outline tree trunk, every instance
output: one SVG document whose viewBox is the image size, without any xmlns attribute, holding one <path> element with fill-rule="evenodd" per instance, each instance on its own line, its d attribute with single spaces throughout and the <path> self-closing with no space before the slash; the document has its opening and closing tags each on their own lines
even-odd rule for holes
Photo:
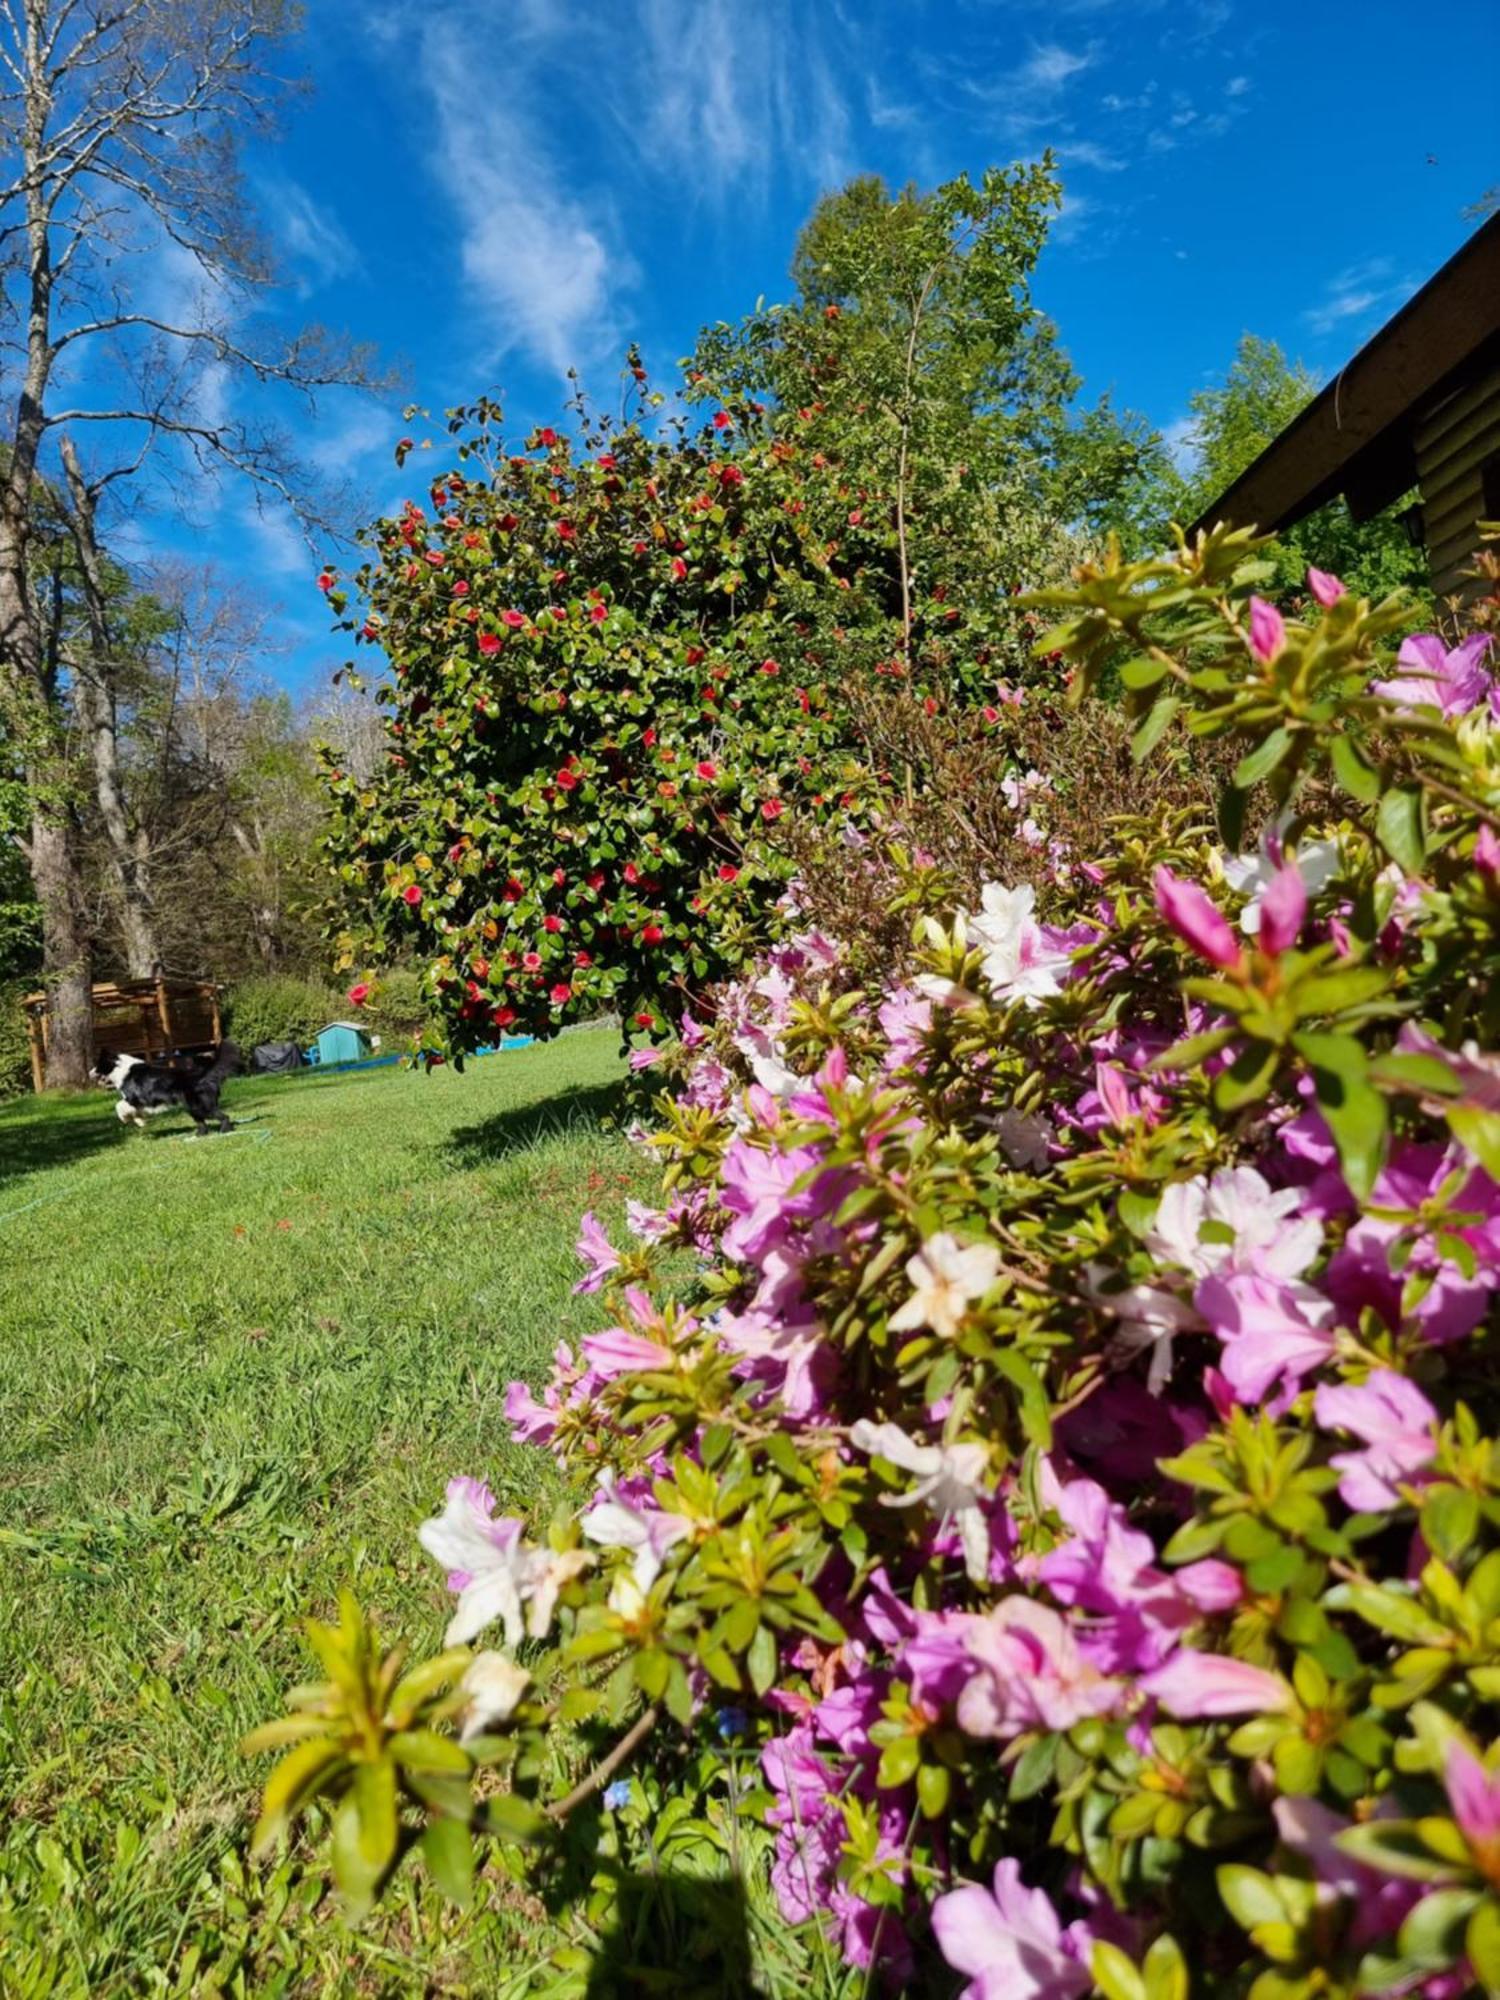
<svg viewBox="0 0 1500 2000">
<path fill-rule="evenodd" d="M 31 874 L 41 907 L 43 926 L 44 982 L 48 997 L 46 1079 L 49 1086 L 81 1088 L 88 1084 L 94 1056 L 93 1031 L 91 942 L 82 888 L 74 829 L 65 810 L 49 811 L 38 808 L 33 816 L 28 849 Z"/>
<path fill-rule="evenodd" d="M 120 771 L 116 663 L 112 648 L 103 565 L 95 531 L 94 495 L 84 477 L 71 438 L 65 438 L 61 447 L 72 511 L 72 531 L 79 558 L 88 623 L 88 657 L 73 660 L 76 705 L 90 749 L 96 797 L 108 847 L 110 874 L 117 902 L 128 970 L 133 978 L 151 979 L 161 961 L 150 881 L 150 848 L 144 829 L 131 829 Z"/>
<path fill-rule="evenodd" d="M 91 946 L 77 839 L 51 702 L 51 672 L 27 575 L 25 527 L 18 535 L 9 509 L 0 500 L 0 685 L 12 730 L 24 750 L 33 821 L 25 851 L 43 922 L 43 985 L 48 995 L 47 1074 L 49 1084 L 85 1087 L 92 1062 Z"/>
</svg>

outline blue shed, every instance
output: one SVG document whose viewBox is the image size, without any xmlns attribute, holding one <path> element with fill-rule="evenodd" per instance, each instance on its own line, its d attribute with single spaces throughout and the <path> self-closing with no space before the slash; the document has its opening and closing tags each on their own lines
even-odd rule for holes
<svg viewBox="0 0 1500 2000">
<path fill-rule="evenodd" d="M 379 1039 L 361 1025 L 347 1022 L 336 1022 L 325 1027 L 305 1052 L 307 1062 L 311 1065 L 327 1067 L 365 1061 L 379 1048 Z"/>
</svg>

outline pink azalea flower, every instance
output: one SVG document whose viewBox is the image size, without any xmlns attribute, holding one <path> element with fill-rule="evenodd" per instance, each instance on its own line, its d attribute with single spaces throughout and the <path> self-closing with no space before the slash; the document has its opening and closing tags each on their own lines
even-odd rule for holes
<svg viewBox="0 0 1500 2000">
<path fill-rule="evenodd" d="M 1316 1391 L 1314 1407 L 1317 1424 L 1324 1428 L 1349 1430 L 1364 1441 L 1364 1450 L 1336 1455 L 1330 1463 L 1341 1472 L 1339 1492 L 1346 1505 L 1356 1512 L 1378 1513 L 1403 1505 L 1399 1485 L 1408 1484 L 1430 1464 L 1434 1455 L 1437 1414 L 1423 1393 L 1402 1375 L 1378 1368 L 1359 1386 L 1323 1384 Z"/>
<path fill-rule="evenodd" d="M 1274 955 L 1293 947 L 1299 939 L 1306 917 L 1308 902 L 1306 885 L 1296 862 L 1289 862 L 1278 870 L 1260 900 L 1259 940 L 1263 950 Z"/>
<path fill-rule="evenodd" d="M 672 1367 L 673 1357 L 670 1350 L 656 1342 L 622 1328 L 615 1327 L 585 1338 L 580 1345 L 590 1366 L 604 1381 L 629 1373 L 661 1370 Z"/>
<path fill-rule="evenodd" d="M 1443 1776 L 1453 1815 L 1481 1873 L 1493 1884 L 1500 1884 L 1500 1770 L 1490 1771 L 1459 1742 L 1449 1744 Z"/>
<path fill-rule="evenodd" d="M 937 1899 L 932 1910 L 933 1927 L 944 1958 L 952 1968 L 970 1978 L 959 2000 L 1073 2000 L 1093 1989 L 1089 1966 L 1093 1941 L 1087 1926 L 1078 1921 L 1064 1927 L 1046 1892 L 1025 1887 L 1017 1860 L 1008 1857 L 997 1864 L 991 1890 L 969 1883 Z"/>
<path fill-rule="evenodd" d="M 1306 581 L 1310 593 L 1321 606 L 1328 608 L 1346 593 L 1347 586 L 1336 576 L 1315 567 L 1309 567 L 1306 574 Z"/>
<path fill-rule="evenodd" d="M 600 1290 L 607 1274 L 620 1266 L 621 1258 L 609 1242 L 601 1226 L 591 1212 L 586 1212 L 580 1220 L 580 1233 L 575 1247 L 579 1258 L 591 1266 L 585 1277 L 573 1285 L 574 1294 L 591 1294 Z"/>
<path fill-rule="evenodd" d="M 1215 1718 L 1283 1711 L 1292 1705 L 1292 1690 L 1281 1678 L 1240 1659 L 1182 1648 L 1167 1663 L 1144 1676 L 1138 1683 L 1139 1690 L 1179 1719 Z"/>
<path fill-rule="evenodd" d="M 1237 969 L 1242 961 L 1242 950 L 1227 920 L 1198 885 L 1176 876 L 1164 863 L 1157 868 L 1154 881 L 1156 907 L 1166 921 L 1189 946 L 1210 963 L 1226 969 Z"/>
<path fill-rule="evenodd" d="M 1348 1901 L 1354 1907 L 1346 1942 L 1351 1950 L 1359 1951 L 1398 1931 L 1403 1920 L 1424 1893 L 1424 1885 L 1388 1875 L 1343 1853 L 1336 1838 L 1352 1824 L 1315 1799 L 1304 1797 L 1280 1797 L 1271 1806 L 1281 1840 L 1288 1849 L 1310 1861 L 1323 1894 Z"/>
<path fill-rule="evenodd" d="M 1257 596 L 1250 598 L 1250 647 L 1255 656 L 1263 662 L 1269 662 L 1277 656 L 1285 644 L 1285 625 L 1281 614 L 1274 606 Z"/>
<path fill-rule="evenodd" d="M 1252 1272 L 1215 1273 L 1202 1280 L 1195 1293 L 1196 1307 L 1225 1344 L 1220 1366 L 1225 1380 L 1241 1403 L 1263 1403 L 1279 1382 L 1288 1400 L 1305 1375 L 1323 1363 L 1334 1350 L 1334 1332 L 1328 1324 L 1335 1312 L 1331 1300 L 1297 1280 L 1278 1280 Z"/>
<path fill-rule="evenodd" d="M 1120 1705 L 1121 1683 L 1106 1678 L 1084 1658 L 1070 1625 L 1054 1610 L 1023 1596 L 1006 1597 L 990 1615 L 975 1619 L 963 1635 L 973 1669 L 957 1700 L 957 1720 L 965 1733 L 975 1737 L 1007 1739 L 1032 1728 L 1063 1731 L 1088 1716 L 1110 1713 Z"/>
<path fill-rule="evenodd" d="M 1449 719 L 1468 713 L 1488 697 L 1493 684 L 1484 662 L 1493 642 L 1490 634 L 1475 633 L 1450 650 L 1437 634 L 1414 635 L 1403 642 L 1397 657 L 1397 668 L 1406 670 L 1391 680 L 1372 684 L 1372 692 L 1403 706 L 1435 706 Z"/>
<path fill-rule="evenodd" d="M 514 1379 L 507 1387 L 504 1402 L 505 1414 L 512 1427 L 512 1435 L 515 1442 L 542 1445 L 549 1444 L 556 1431 L 556 1410 L 537 1400 L 527 1383 Z"/>
</svg>

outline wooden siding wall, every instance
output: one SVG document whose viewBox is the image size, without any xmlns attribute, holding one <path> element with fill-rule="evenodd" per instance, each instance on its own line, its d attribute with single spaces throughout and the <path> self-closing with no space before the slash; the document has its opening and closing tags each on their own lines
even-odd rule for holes
<svg viewBox="0 0 1500 2000">
<path fill-rule="evenodd" d="M 1465 590 L 1464 570 L 1470 566 L 1479 541 L 1475 525 L 1484 514 L 1482 469 L 1489 458 L 1500 453 L 1500 370 L 1498 366 L 1441 404 L 1418 423 L 1415 436 L 1418 477 L 1422 496 L 1424 528 L 1434 589 L 1440 597 Z"/>
</svg>

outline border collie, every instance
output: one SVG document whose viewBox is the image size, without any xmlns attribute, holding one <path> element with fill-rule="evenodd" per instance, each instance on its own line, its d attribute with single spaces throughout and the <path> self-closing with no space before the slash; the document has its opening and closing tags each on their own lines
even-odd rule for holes
<svg viewBox="0 0 1500 2000">
<path fill-rule="evenodd" d="M 116 1111 L 121 1122 L 145 1130 L 147 1118 L 179 1107 L 187 1110 L 194 1120 L 198 1137 L 213 1123 L 221 1133 L 232 1129 L 232 1121 L 219 1109 L 219 1095 L 224 1081 L 239 1067 L 239 1053 L 232 1042 L 223 1041 L 206 1067 L 185 1061 L 149 1061 L 134 1055 L 102 1056 L 92 1073 L 97 1082 L 118 1092 Z"/>
</svg>

